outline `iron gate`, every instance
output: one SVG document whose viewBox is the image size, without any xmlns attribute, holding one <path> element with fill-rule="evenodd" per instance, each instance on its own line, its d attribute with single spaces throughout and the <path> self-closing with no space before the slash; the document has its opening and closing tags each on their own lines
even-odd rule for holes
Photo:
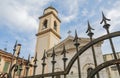
<svg viewBox="0 0 120 78">
<path fill-rule="evenodd" d="M 72 58 L 69 63 L 67 67 L 66 66 L 67 57 L 66 56 L 66 50 L 64 45 L 63 50 L 63 60 L 64 64 L 63 68 L 64 66 L 64 71 L 56 72 L 54 72 L 54 68 L 55 68 L 54 66 L 56 62 L 55 59 L 55 52 L 53 47 L 53 51 L 52 58 L 53 58 L 52 63 L 52 73 L 45 73 L 44 75 L 44 69 L 46 64 L 45 62 L 45 58 L 47 57 L 43 56 L 43 57 L 42 61 L 43 59 L 42 67 L 43 65 L 42 74 L 38 75 L 33 74 L 33 76 L 26 77 L 29 78 L 39 78 L 50 77 L 54 78 L 56 76 L 64 75 L 64 78 L 66 78 L 66 76 L 69 72 L 72 66 L 77 59 L 78 67 L 78 77 L 81 78 L 81 71 L 79 62 L 79 58 L 77 58 L 89 48 L 92 48 L 93 56 L 95 67 L 89 74 L 87 78 L 93 78 L 96 74 L 97 78 L 100 78 L 99 73 L 99 71 L 111 65 L 116 65 L 117 67 L 117 69 L 120 77 L 120 59 L 117 58 L 115 50 L 112 39 L 114 37 L 120 36 L 120 31 L 115 32 L 111 33 L 109 31 L 110 24 L 109 24 L 106 22 L 111 20 L 109 19 L 107 19 L 104 15 L 102 11 L 102 16 L 103 18 L 101 22 L 101 24 L 104 23 L 103 27 L 107 32 L 107 34 L 93 40 L 93 38 L 92 38 L 94 34 L 92 31 L 93 30 L 94 30 L 90 25 L 88 21 L 88 28 L 86 32 L 90 38 L 91 42 L 90 42 L 83 47 L 79 50 L 78 48 L 80 44 L 79 42 L 78 44 L 78 39 L 79 39 L 77 35 L 77 33 L 75 30 L 75 37 L 73 41 L 75 42 L 76 52 L 77 52 Z M 105 40 L 108 39 L 110 43 L 111 48 L 113 53 L 114 59 L 109 61 L 107 61 L 99 65 L 97 65 L 97 63 L 95 53 L 94 46 L 92 45 L 96 45 L 95 44 Z"/>
<path fill-rule="evenodd" d="M 53 47 L 53 52 L 51 58 L 52 56 L 52 73 L 44 73 L 45 68 L 46 64 L 45 59 L 46 59 L 45 55 L 45 51 L 42 59 L 43 60 L 42 67 L 42 74 L 38 75 L 35 75 L 35 73 L 37 66 L 36 64 L 37 60 L 37 53 L 34 60 L 33 70 L 34 72 L 33 71 L 33 76 L 28 76 L 28 74 L 27 74 L 29 70 L 29 59 L 28 57 L 28 61 L 26 65 L 26 77 L 21 77 L 19 73 L 19 78 L 41 78 L 50 77 L 55 78 L 56 75 L 56 78 L 60 78 L 60 77 L 62 74 L 64 78 L 68 78 L 66 76 L 69 72 L 75 61 L 77 60 L 78 68 L 78 77 L 81 78 L 81 72 L 82 70 L 80 68 L 79 58 L 78 57 L 82 54 L 89 48 L 91 48 L 93 53 L 93 56 L 95 67 L 89 74 L 87 78 L 92 78 L 96 75 L 97 78 L 100 78 L 99 73 L 99 71 L 111 65 L 116 65 L 119 75 L 120 77 L 120 58 L 117 58 L 115 50 L 113 43 L 112 38 L 120 36 L 120 31 L 115 32 L 111 33 L 109 31 L 110 24 L 109 24 L 106 22 L 111 20 L 109 19 L 108 19 L 104 16 L 103 12 L 102 14 L 103 18 L 101 22 L 101 24 L 104 23 L 103 28 L 106 30 L 107 34 L 97 38 L 93 40 L 93 35 L 95 34 L 91 31 L 94 30 L 90 25 L 89 21 L 88 24 L 88 28 L 86 33 L 87 33 L 90 38 L 90 42 L 80 49 L 78 48 L 80 44 L 78 41 L 79 39 L 77 35 L 77 33 L 75 30 L 75 37 L 73 41 L 76 43 L 74 44 L 76 48 L 76 53 L 72 58 L 66 67 L 66 62 L 68 59 L 66 56 L 66 52 L 67 52 L 65 48 L 65 45 L 64 45 L 62 53 L 63 57 L 63 59 L 62 59 L 64 64 L 63 69 L 64 67 L 64 71 L 54 72 L 55 64 L 56 63 L 55 58 L 55 54 L 56 56 L 55 51 Z M 114 57 L 114 59 L 109 61 L 107 61 L 99 65 L 97 65 L 96 57 L 97 58 L 95 55 L 94 45 L 102 41 L 103 41 L 108 39 L 110 43 L 110 44 Z M 12 77 L 11 74 L 12 71 L 15 72 L 17 71 L 15 70 L 19 70 L 23 71 L 20 69 L 18 69 L 18 64 L 14 64 L 16 65 L 11 66 L 9 73 L 1 74 L 0 77 L 5 78 L 10 78 L 14 78 L 14 76 Z M 13 70 L 14 68 L 14 71 Z"/>
</svg>

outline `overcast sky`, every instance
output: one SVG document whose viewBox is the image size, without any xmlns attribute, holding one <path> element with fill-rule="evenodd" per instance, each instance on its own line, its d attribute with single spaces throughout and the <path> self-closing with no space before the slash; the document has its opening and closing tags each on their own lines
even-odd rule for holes
<svg viewBox="0 0 120 78">
<path fill-rule="evenodd" d="M 12 53 L 14 51 L 12 51 L 15 41 L 18 40 L 18 43 L 22 44 L 21 55 L 20 54 L 21 58 L 23 56 L 27 57 L 29 53 L 32 55 L 34 55 L 36 41 L 36 37 L 35 35 L 37 32 L 39 21 L 38 17 L 41 16 L 42 16 L 43 12 L 44 9 L 52 5 L 54 7 L 58 10 L 59 14 L 59 18 L 61 19 L 61 34 L 62 40 L 66 38 L 68 35 L 68 33 L 67 33 L 69 30 L 72 31 L 71 35 L 74 35 L 74 32 L 76 28 L 79 36 L 80 37 L 88 37 L 86 33 L 85 34 L 87 27 L 87 20 L 89 20 L 91 25 L 95 30 L 93 32 L 95 33 L 94 37 L 96 38 L 106 33 L 105 28 L 104 30 L 101 24 L 100 26 L 100 22 L 102 18 L 101 12 L 103 11 L 106 17 L 112 20 L 109 23 L 111 24 L 110 31 L 110 32 L 119 31 L 120 31 L 120 0 L 63 0 L 65 1 L 61 0 L 0 0 L 0 49 L 8 48 L 7 49 L 7 51 Z M 106 53 L 110 53 L 111 51 L 109 48 L 108 43 L 106 40 L 102 46 L 102 50 L 104 54 Z M 116 51 L 120 51 L 119 47 L 120 45 L 120 38 L 115 38 L 114 41 L 116 47 Z"/>
</svg>

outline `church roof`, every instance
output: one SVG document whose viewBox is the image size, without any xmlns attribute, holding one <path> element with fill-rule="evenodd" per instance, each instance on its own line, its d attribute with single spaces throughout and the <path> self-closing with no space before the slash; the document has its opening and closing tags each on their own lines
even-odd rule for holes
<svg viewBox="0 0 120 78">
<path fill-rule="evenodd" d="M 70 40 L 71 43 L 72 41 L 74 46 L 74 42 L 73 43 L 74 37 L 73 36 L 69 36 L 62 41 L 56 45 L 54 46 L 55 50 L 58 48 L 63 47 L 63 45 L 64 43 L 66 47 L 67 40 L 68 42 Z M 90 39 L 88 38 L 79 38 L 80 40 L 79 39 L 80 43 L 83 42 L 90 42 Z M 47 54 L 52 53 L 50 52 L 54 49 L 52 48 L 51 48 L 47 50 Z M 76 47 L 72 47 L 74 48 Z"/>
</svg>

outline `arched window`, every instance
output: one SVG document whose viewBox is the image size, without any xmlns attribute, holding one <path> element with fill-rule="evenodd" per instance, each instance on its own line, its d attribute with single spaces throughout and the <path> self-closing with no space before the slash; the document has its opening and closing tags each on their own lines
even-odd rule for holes
<svg viewBox="0 0 120 78">
<path fill-rule="evenodd" d="M 55 20 L 54 23 L 54 28 L 57 32 L 57 24 Z"/>
<path fill-rule="evenodd" d="M 87 71 L 87 77 L 93 69 L 94 68 L 88 68 Z M 95 78 L 94 76 L 93 78 Z"/>
<path fill-rule="evenodd" d="M 43 28 L 42 29 L 48 28 L 47 27 L 47 22 L 49 21 L 45 20 L 43 23 Z"/>
</svg>

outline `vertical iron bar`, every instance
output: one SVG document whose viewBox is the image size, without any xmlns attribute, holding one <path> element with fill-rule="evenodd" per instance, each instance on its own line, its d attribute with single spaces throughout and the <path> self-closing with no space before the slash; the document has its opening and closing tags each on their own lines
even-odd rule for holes
<svg viewBox="0 0 120 78">
<path fill-rule="evenodd" d="M 80 44 L 79 45 L 78 39 L 80 38 L 78 38 L 76 30 L 75 31 L 75 39 L 72 41 L 75 41 L 75 44 L 74 44 L 76 47 L 76 52 L 78 52 L 78 48 Z M 79 55 L 77 59 L 78 68 L 78 72 L 79 78 L 81 78 L 81 71 L 80 64 Z"/>
<path fill-rule="evenodd" d="M 40 60 L 43 60 L 42 67 L 42 74 L 44 74 L 45 66 L 46 65 L 45 60 L 46 59 L 45 50 L 44 51 L 43 58 Z M 43 76 L 42 78 L 44 78 Z"/>
<path fill-rule="evenodd" d="M 20 78 L 22 70 L 23 70 L 22 67 L 24 63 L 24 56 L 21 61 L 20 67 L 19 70 L 20 71 L 19 74 L 19 78 Z"/>
<path fill-rule="evenodd" d="M 80 62 L 79 57 L 78 55 L 77 62 L 78 66 L 79 78 L 81 78 L 81 73 Z M 78 47 L 76 47 L 77 53 L 78 51 Z"/>
<path fill-rule="evenodd" d="M 42 74 L 44 74 L 45 66 L 46 65 L 45 61 L 41 64 L 43 65 L 42 70 Z M 43 76 L 42 78 L 44 78 Z"/>
<path fill-rule="evenodd" d="M 37 64 L 37 52 L 36 52 L 34 60 L 34 65 L 33 74 L 33 78 L 35 76 Z"/>
<path fill-rule="evenodd" d="M 88 32 L 88 35 L 90 38 L 91 43 L 93 40 L 93 38 L 92 38 L 94 34 L 92 31 L 93 30 L 94 30 L 90 25 L 89 20 L 88 23 L 88 28 L 86 32 L 87 34 Z M 93 58 L 95 66 L 96 67 L 97 67 L 97 63 L 95 51 L 94 46 L 91 46 L 92 50 Z M 99 73 L 97 73 L 97 78 L 100 78 Z"/>
<path fill-rule="evenodd" d="M 64 72 L 66 67 L 66 62 L 64 62 Z M 64 75 L 64 78 L 66 78 L 66 75 Z"/>
<path fill-rule="evenodd" d="M 45 63 L 42 63 L 43 67 L 42 68 L 42 74 L 44 74 L 45 67 Z M 44 78 L 43 76 L 42 78 Z"/>
<path fill-rule="evenodd" d="M 52 62 L 51 60 L 52 64 L 52 73 L 54 73 L 55 63 L 56 63 L 55 58 L 56 55 L 53 47 L 53 52 L 51 57 L 53 57 Z M 51 77 L 54 78 L 54 75 Z"/>
<path fill-rule="evenodd" d="M 36 68 L 37 66 L 35 62 L 33 73 L 33 75 L 34 77 L 36 72 Z"/>
<path fill-rule="evenodd" d="M 93 56 L 95 67 L 97 66 L 96 54 L 95 53 L 94 46 L 91 46 L 93 54 Z M 97 73 L 97 78 L 100 78 L 99 73 Z M 92 41 L 92 37 L 90 37 L 91 42 Z"/>
<path fill-rule="evenodd" d="M 28 75 L 29 67 L 26 67 L 26 78 L 28 78 Z"/>
<path fill-rule="evenodd" d="M 22 70 L 22 68 L 18 70 L 20 71 L 19 74 L 19 78 L 20 78 Z"/>
<path fill-rule="evenodd" d="M 66 60 L 67 62 L 68 58 L 66 58 L 66 52 L 67 52 L 65 48 L 65 44 L 63 47 L 63 52 L 62 51 L 61 56 L 63 54 L 63 58 L 62 59 L 64 63 L 64 70 L 65 72 L 66 64 Z M 64 78 L 66 78 L 66 75 L 64 73 Z"/>
<path fill-rule="evenodd" d="M 101 22 L 100 23 L 100 24 L 104 23 L 103 28 L 106 29 L 108 36 L 110 34 L 109 30 L 110 24 L 109 24 L 106 22 L 111 20 L 109 19 L 108 19 L 105 17 L 103 11 L 102 13 L 102 17 L 103 17 Z M 112 39 L 110 37 L 109 39 L 110 45 L 113 52 L 114 59 L 118 59 L 117 58 L 115 50 Z M 118 71 L 120 77 L 120 65 L 118 64 L 116 64 Z"/>
<path fill-rule="evenodd" d="M 53 66 L 52 64 L 52 73 L 54 73 L 55 63 L 54 59 L 52 62 Z M 54 78 L 54 75 L 51 77 Z"/>
<path fill-rule="evenodd" d="M 28 74 L 29 68 L 30 59 L 30 55 L 29 53 L 28 59 L 26 65 L 26 78 L 28 78 Z"/>
</svg>

